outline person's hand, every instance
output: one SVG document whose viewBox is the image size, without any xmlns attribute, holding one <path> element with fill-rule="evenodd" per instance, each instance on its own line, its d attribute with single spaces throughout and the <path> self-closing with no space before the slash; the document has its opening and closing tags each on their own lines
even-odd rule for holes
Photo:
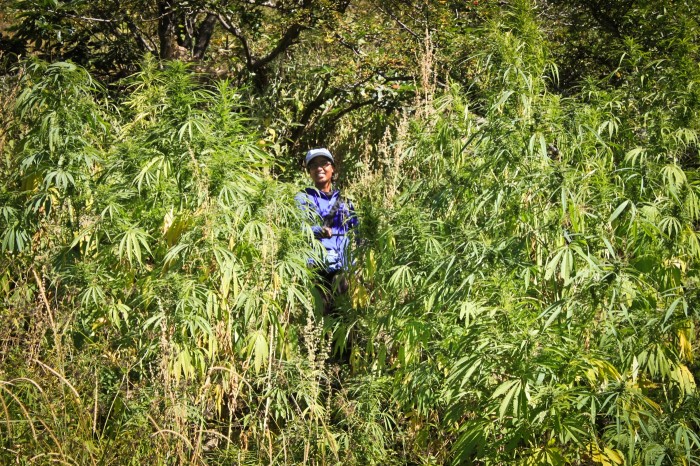
<svg viewBox="0 0 700 466">
<path fill-rule="evenodd" d="M 325 227 L 325 225 L 322 229 L 321 233 L 321 237 L 324 238 L 331 238 L 332 236 L 332 231 L 330 227 Z"/>
</svg>

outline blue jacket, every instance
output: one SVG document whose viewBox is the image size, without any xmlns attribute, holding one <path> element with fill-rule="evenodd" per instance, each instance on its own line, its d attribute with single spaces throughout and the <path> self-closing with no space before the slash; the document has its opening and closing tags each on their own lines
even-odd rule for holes
<svg viewBox="0 0 700 466">
<path fill-rule="evenodd" d="M 340 200 L 340 192 L 336 190 L 328 194 L 313 188 L 308 188 L 294 196 L 302 211 L 306 214 L 315 237 L 319 240 L 326 250 L 326 262 L 324 269 L 329 272 L 336 272 L 349 264 L 347 258 L 349 242 L 348 235 L 349 231 L 357 226 L 358 222 L 352 203 L 344 199 Z M 322 238 L 321 233 L 325 217 L 329 214 L 336 202 L 341 202 L 332 219 L 331 228 L 333 236 L 329 238 Z"/>
</svg>

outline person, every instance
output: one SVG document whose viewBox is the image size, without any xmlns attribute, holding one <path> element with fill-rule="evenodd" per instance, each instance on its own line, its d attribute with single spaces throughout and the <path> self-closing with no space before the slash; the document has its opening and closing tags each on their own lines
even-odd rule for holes
<svg viewBox="0 0 700 466">
<path fill-rule="evenodd" d="M 325 148 L 310 149 L 305 156 L 304 166 L 314 185 L 297 194 L 296 201 L 307 217 L 315 238 L 319 241 L 325 250 L 324 263 L 316 264 L 313 259 L 309 259 L 311 266 L 315 268 L 319 278 L 319 291 L 323 300 L 323 311 L 326 316 L 332 312 L 335 299 L 338 295 L 346 293 L 348 288 L 348 281 L 343 275 L 349 264 L 348 258 L 349 234 L 359 224 L 352 203 L 342 197 L 340 191 L 332 186 L 337 177 L 335 161 L 330 151 Z"/>
</svg>

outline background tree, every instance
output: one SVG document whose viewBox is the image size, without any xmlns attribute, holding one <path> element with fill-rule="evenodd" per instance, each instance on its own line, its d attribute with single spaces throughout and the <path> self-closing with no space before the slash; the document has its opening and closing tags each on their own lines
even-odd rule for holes
<svg viewBox="0 0 700 466">
<path fill-rule="evenodd" d="M 204 58 L 193 59 L 194 31 L 183 60 L 162 60 L 154 54 L 123 64 L 127 78 L 102 81 L 94 64 L 25 59 L 2 75 L 0 151 L 0 458 L 6 462 L 222 464 L 550 464 L 645 465 L 698 463 L 700 416 L 697 390 L 699 218 L 697 29 L 691 6 L 669 1 L 665 11 L 643 2 L 597 4 L 623 35 L 615 39 L 583 4 L 519 1 L 504 3 L 402 2 L 312 3 L 283 18 L 278 8 L 293 8 L 291 3 L 210 4 L 195 12 L 182 2 L 165 9 L 180 40 L 214 13 L 239 29 L 245 43 L 216 22 Z M 353 197 L 361 222 L 348 294 L 338 301 L 338 315 L 323 317 L 313 306 L 314 286 L 306 258 L 321 258 L 292 198 L 306 181 L 295 167 L 302 146 L 325 143 L 343 160 L 344 192 Z M 30 41 L 18 42 L 35 53 L 65 54 L 71 47 L 55 41 L 89 23 L 86 3 L 79 15 L 63 4 L 40 7 L 63 14 L 46 36 L 45 53 Z M 142 23 L 137 10 L 124 10 L 160 52 L 157 4 Z M 243 43 L 253 64 L 273 51 L 294 24 L 304 25 L 290 45 L 251 76 Z M 568 19 L 581 14 L 593 32 L 578 34 Z M 349 364 L 334 364 L 332 353 L 350 348 Z M 676 18 L 648 23 L 651 14 Z M 124 44 L 136 44 L 127 26 Z M 568 54 L 578 43 L 585 54 Z"/>
<path fill-rule="evenodd" d="M 150 53 L 164 59 L 180 59 L 196 63 L 199 70 L 213 76 L 229 76 L 240 86 L 247 86 L 264 127 L 262 131 L 271 130 L 270 139 L 293 150 L 320 143 L 334 134 L 343 117 L 364 108 L 370 113 L 394 113 L 413 99 L 416 80 L 420 75 L 422 53 L 415 52 L 425 48 L 426 40 L 441 42 L 436 59 L 440 75 L 444 76 L 456 69 L 450 63 L 463 58 L 464 50 L 454 42 L 470 28 L 481 22 L 487 10 L 459 4 L 356 1 L 211 2 L 198 4 L 166 1 L 158 2 L 129 1 L 125 3 L 5 1 L 11 20 L 7 28 L 14 45 L 7 44 L 7 53 L 20 48 L 47 60 L 69 60 L 85 66 L 103 80 L 112 83 L 134 72 L 142 54 Z M 450 55 L 454 49 L 460 49 L 457 59 Z M 372 136 L 371 147 L 378 139 Z"/>
</svg>

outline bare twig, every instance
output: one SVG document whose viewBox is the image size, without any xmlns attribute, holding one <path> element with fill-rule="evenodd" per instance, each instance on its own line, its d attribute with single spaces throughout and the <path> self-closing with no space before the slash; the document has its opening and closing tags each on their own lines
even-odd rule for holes
<svg viewBox="0 0 700 466">
<path fill-rule="evenodd" d="M 382 10 L 390 16 L 395 21 L 405 30 L 417 39 L 422 39 L 421 35 L 420 35 L 416 33 L 409 27 L 404 23 L 392 12 L 388 9 L 383 9 L 382 7 Z"/>
<path fill-rule="evenodd" d="M 53 374 L 58 378 L 66 385 L 70 388 L 71 392 L 72 392 L 79 403 L 81 403 L 81 399 L 77 391 L 74 387 L 66 378 L 66 377 L 54 369 L 40 361 L 35 358 L 33 361 L 49 372 Z"/>
<path fill-rule="evenodd" d="M 65 12 L 61 12 L 54 10 L 48 10 L 48 12 L 61 16 L 87 21 L 96 22 L 102 22 L 109 23 L 118 21 L 119 20 L 90 17 L 76 15 Z"/>
<path fill-rule="evenodd" d="M 63 352 L 62 351 L 61 339 L 54 319 L 53 312 L 49 303 L 43 283 L 41 279 L 34 268 L 30 268 L 36 281 L 41 297 L 46 309 L 51 327 L 54 334 L 54 340 L 59 357 L 61 361 Z"/>
<path fill-rule="evenodd" d="M 253 61 L 249 46 L 247 40 L 238 26 L 233 23 L 230 18 L 220 13 L 208 12 L 208 13 L 217 15 L 219 21 L 223 28 L 229 32 L 237 38 L 241 44 L 243 49 L 246 61 L 246 67 L 250 70 L 253 66 Z"/>
<path fill-rule="evenodd" d="M 147 51 L 151 53 L 155 52 L 156 48 L 155 44 L 151 41 L 150 45 L 146 40 L 144 35 L 131 18 L 127 18 L 126 22 L 127 26 L 132 33 L 136 38 L 138 43 L 140 43 L 142 48 Z"/>
</svg>

